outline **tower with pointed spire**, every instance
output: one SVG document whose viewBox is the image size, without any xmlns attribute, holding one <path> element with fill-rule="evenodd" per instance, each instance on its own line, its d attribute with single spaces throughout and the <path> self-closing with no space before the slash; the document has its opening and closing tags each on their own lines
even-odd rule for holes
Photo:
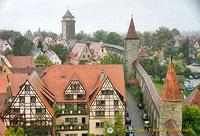
<svg viewBox="0 0 200 136">
<path fill-rule="evenodd" d="M 181 93 L 179 89 L 178 82 L 173 62 L 171 61 L 169 65 L 168 69 L 161 94 L 160 99 L 160 130 L 162 129 L 166 129 L 166 122 L 170 121 L 174 123 L 178 129 L 182 129 L 182 106 L 183 100 L 182 102 L 182 97 Z M 166 136 L 166 132 L 160 132 L 159 135 L 162 136 Z"/>
<path fill-rule="evenodd" d="M 42 38 L 42 33 L 41 35 L 40 26 L 37 34 L 37 38 L 38 37 Z"/>
<path fill-rule="evenodd" d="M 62 22 L 62 32 L 63 40 L 64 38 L 67 42 L 71 39 L 75 39 L 75 21 L 74 17 L 70 12 L 68 9 L 67 11 L 63 17 L 61 18 L 63 18 L 61 22 Z"/>
<path fill-rule="evenodd" d="M 125 52 L 124 56 L 125 60 L 124 59 L 125 63 L 125 64 L 127 68 L 127 74 L 130 75 L 132 71 L 133 67 L 132 66 L 133 62 L 137 59 L 138 55 L 137 56 L 138 46 L 139 39 L 136 32 L 133 20 L 133 17 L 131 17 L 131 19 L 129 27 L 128 32 L 125 39 Z"/>
</svg>

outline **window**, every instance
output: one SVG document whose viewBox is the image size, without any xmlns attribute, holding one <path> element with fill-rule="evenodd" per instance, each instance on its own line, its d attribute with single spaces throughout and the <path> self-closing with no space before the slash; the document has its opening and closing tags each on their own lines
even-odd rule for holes
<svg viewBox="0 0 200 136">
<path fill-rule="evenodd" d="M 96 105 L 99 106 L 104 106 L 105 104 L 105 100 L 96 100 Z"/>
<path fill-rule="evenodd" d="M 97 117 L 102 116 L 104 116 L 104 111 L 96 111 L 96 115 Z"/>
<path fill-rule="evenodd" d="M 85 109 L 86 107 L 86 105 L 84 104 L 77 104 L 77 107 L 82 107 L 80 108 Z"/>
<path fill-rule="evenodd" d="M 73 94 L 67 94 L 66 96 L 65 94 L 65 99 L 68 100 L 72 100 L 73 98 Z"/>
<path fill-rule="evenodd" d="M 30 85 L 25 85 L 25 89 L 26 91 L 30 91 Z"/>
<path fill-rule="evenodd" d="M 20 96 L 19 98 L 19 102 L 22 103 L 26 102 L 25 101 L 25 96 Z"/>
<path fill-rule="evenodd" d="M 85 55 L 83 55 L 83 58 L 85 58 Z"/>
<path fill-rule="evenodd" d="M 114 106 L 118 106 L 118 100 L 114 100 Z"/>
<path fill-rule="evenodd" d="M 35 96 L 31 96 L 30 99 L 30 100 L 31 103 L 35 103 L 36 101 L 36 97 Z"/>
<path fill-rule="evenodd" d="M 75 83 L 71 84 L 71 88 L 72 90 L 77 89 L 75 90 L 79 89 L 79 86 L 81 85 L 77 84 L 73 84 Z"/>
<path fill-rule="evenodd" d="M 99 128 L 103 128 L 104 127 L 104 123 L 102 122 L 96 122 L 96 127 Z"/>
<path fill-rule="evenodd" d="M 13 108 L 12 110 L 11 108 L 11 113 L 20 113 L 20 108 Z"/>
<path fill-rule="evenodd" d="M 87 53 L 87 49 L 86 47 L 86 51 Z"/>
<path fill-rule="evenodd" d="M 77 97 L 78 100 L 81 100 L 85 98 L 85 95 L 83 94 L 78 94 Z"/>
<path fill-rule="evenodd" d="M 65 118 L 65 122 L 68 123 L 68 122 L 71 123 L 77 123 L 78 121 L 77 117 L 71 118 L 73 117 L 69 118 Z"/>
<path fill-rule="evenodd" d="M 97 136 L 104 136 L 104 134 L 96 134 L 98 135 L 94 135 Z"/>
<path fill-rule="evenodd" d="M 113 91 L 111 90 L 102 90 L 102 94 L 105 95 L 112 95 L 113 93 Z"/>
<path fill-rule="evenodd" d="M 65 134 L 65 136 L 78 136 L 78 134 Z"/>
<path fill-rule="evenodd" d="M 104 52 L 104 49 L 102 47 L 102 52 Z"/>
<path fill-rule="evenodd" d="M 88 59 L 90 56 L 91 55 L 88 55 Z"/>
<path fill-rule="evenodd" d="M 10 123 L 10 125 L 20 125 L 20 122 L 19 121 L 15 121 L 11 120 Z"/>
<path fill-rule="evenodd" d="M 115 114 L 116 116 L 119 112 L 117 109 L 115 112 Z"/>
<path fill-rule="evenodd" d="M 44 108 L 36 108 L 36 114 L 43 113 L 47 112 L 46 111 Z"/>
<path fill-rule="evenodd" d="M 65 109 L 68 109 L 69 108 L 71 104 L 65 104 Z"/>
</svg>

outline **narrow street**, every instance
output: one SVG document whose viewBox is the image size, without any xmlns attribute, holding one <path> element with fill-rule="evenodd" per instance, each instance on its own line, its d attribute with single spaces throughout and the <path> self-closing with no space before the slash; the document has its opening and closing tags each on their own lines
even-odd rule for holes
<svg viewBox="0 0 200 136">
<path fill-rule="evenodd" d="M 151 135 L 148 131 L 144 129 L 144 123 L 142 117 L 141 119 L 141 114 L 145 112 L 144 111 L 139 109 L 137 105 L 137 102 L 132 95 L 133 94 L 130 94 L 126 89 L 126 95 L 127 107 L 131 121 L 132 126 L 135 128 L 135 136 L 151 136 Z"/>
</svg>

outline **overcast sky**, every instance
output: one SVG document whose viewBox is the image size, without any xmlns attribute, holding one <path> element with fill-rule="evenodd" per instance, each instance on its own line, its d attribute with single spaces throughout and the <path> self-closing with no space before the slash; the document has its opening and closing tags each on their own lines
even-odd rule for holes
<svg viewBox="0 0 200 136">
<path fill-rule="evenodd" d="M 43 32 L 43 30 L 52 32 L 61 33 L 61 23 L 62 17 L 66 12 L 68 8 L 72 14 L 75 18 L 76 22 L 76 34 L 82 30 L 87 33 L 92 33 L 99 29 L 103 29 L 111 32 L 126 33 L 130 22 L 131 14 L 133 14 L 134 23 L 137 31 L 153 31 L 157 29 L 161 26 L 165 26 L 171 28 L 169 29 L 176 28 L 182 31 L 195 30 L 200 30 L 200 0 L 0 0 L 0 29 L 6 29 L 19 31 L 24 34 L 29 28 L 33 32 L 38 30 L 39 26 Z"/>
</svg>

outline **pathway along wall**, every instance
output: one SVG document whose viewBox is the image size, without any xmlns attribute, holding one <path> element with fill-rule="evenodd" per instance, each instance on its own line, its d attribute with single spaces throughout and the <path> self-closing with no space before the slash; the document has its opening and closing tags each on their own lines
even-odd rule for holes
<svg viewBox="0 0 200 136">
<path fill-rule="evenodd" d="M 136 77 L 136 78 L 139 82 L 140 87 L 143 94 L 143 98 L 144 110 L 147 114 L 148 113 L 150 124 L 152 129 L 158 129 L 159 127 L 159 113 L 160 97 L 151 79 L 144 69 L 142 67 L 136 59 L 133 64 L 133 71 Z M 158 134 L 159 133 L 155 134 L 158 135 Z"/>
</svg>

